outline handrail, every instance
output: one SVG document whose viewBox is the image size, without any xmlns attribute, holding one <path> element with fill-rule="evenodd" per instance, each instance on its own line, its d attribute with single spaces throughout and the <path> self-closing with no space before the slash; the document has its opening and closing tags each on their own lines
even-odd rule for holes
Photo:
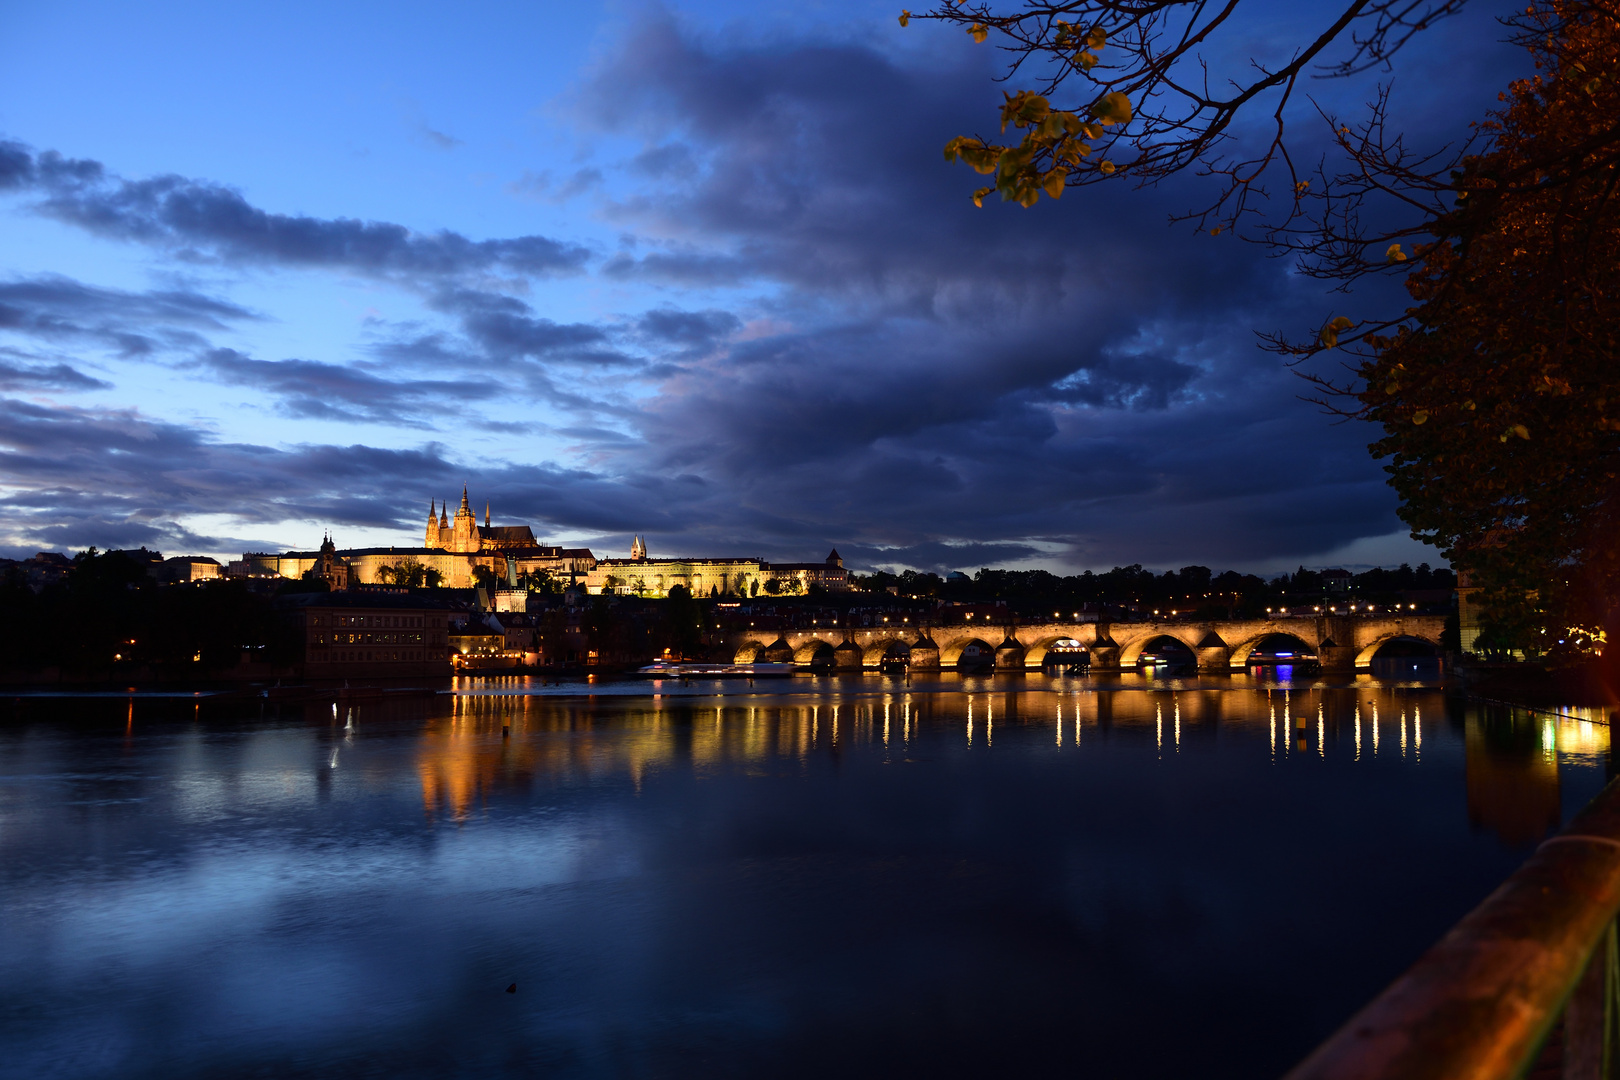
<svg viewBox="0 0 1620 1080">
<path fill-rule="evenodd" d="M 1512 1080 L 1532 1066 L 1567 1003 L 1566 1028 L 1580 1018 L 1578 1057 L 1603 1060 L 1588 1075 L 1606 1075 L 1614 1066 L 1616 1017 L 1613 926 L 1620 907 L 1620 781 L 1611 782 L 1562 832 L 1543 843 L 1531 858 L 1382 993 L 1289 1073 L 1285 1080 L 1439 1080 Z M 1601 996 L 1594 1012 L 1587 987 Z M 1570 1000 L 1579 983 L 1582 1008 Z"/>
</svg>

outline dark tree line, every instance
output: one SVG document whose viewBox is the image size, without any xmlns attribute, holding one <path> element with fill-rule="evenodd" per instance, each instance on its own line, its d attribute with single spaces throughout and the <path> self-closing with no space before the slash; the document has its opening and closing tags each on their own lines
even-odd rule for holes
<svg viewBox="0 0 1620 1080">
<path fill-rule="evenodd" d="M 188 586 L 160 586 L 150 577 L 145 566 L 119 552 L 99 553 L 93 548 L 77 556 L 65 577 L 35 593 L 15 566 L 6 570 L 0 593 L 0 668 L 34 670 L 56 667 L 66 672 L 101 677 L 122 668 L 149 666 L 192 672 L 213 672 L 238 664 L 244 649 L 265 659 L 286 660 L 297 642 L 275 617 L 270 597 L 249 591 L 243 582 L 220 581 Z"/>
</svg>

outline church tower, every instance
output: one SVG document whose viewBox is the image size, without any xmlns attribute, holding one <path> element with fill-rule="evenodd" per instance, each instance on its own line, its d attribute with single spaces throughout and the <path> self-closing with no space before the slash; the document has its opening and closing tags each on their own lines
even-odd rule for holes
<svg viewBox="0 0 1620 1080">
<path fill-rule="evenodd" d="M 439 529 L 437 509 L 435 500 L 430 500 L 430 511 L 424 537 L 424 547 L 431 549 L 439 548 Z"/>
<path fill-rule="evenodd" d="M 477 553 L 481 547 L 481 535 L 470 507 L 465 485 L 463 496 L 453 524 L 448 550 L 459 553 Z"/>
<path fill-rule="evenodd" d="M 643 561 L 647 559 L 647 551 L 645 543 L 639 536 L 634 536 L 630 557 L 632 560 Z"/>
</svg>

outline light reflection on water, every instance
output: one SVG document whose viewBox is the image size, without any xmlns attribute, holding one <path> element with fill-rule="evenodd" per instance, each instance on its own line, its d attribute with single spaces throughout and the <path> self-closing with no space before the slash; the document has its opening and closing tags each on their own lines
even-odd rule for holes
<svg viewBox="0 0 1620 1080">
<path fill-rule="evenodd" d="M 77 1077 L 907 1074 L 957 1076 L 1064 1069 L 1137 1076 L 1278 1074 L 1398 972 L 1604 782 L 1610 753 L 1604 715 L 1570 708 L 1551 716 L 1463 705 L 1423 683 L 1126 677 L 829 678 L 765 684 L 543 686 L 518 679 L 460 680 L 453 696 L 357 704 L 351 729 L 327 701 L 301 707 L 161 700 L 20 702 L 0 718 L 0 1075 Z"/>
</svg>

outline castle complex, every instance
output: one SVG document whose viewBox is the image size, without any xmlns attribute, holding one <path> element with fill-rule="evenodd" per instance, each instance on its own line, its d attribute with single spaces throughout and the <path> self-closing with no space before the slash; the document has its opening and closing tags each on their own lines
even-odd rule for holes
<svg viewBox="0 0 1620 1080">
<path fill-rule="evenodd" d="M 550 546 L 538 544 L 530 526 L 492 526 L 487 505 L 483 525 L 478 525 L 465 489 L 453 522 L 447 515 L 448 501 L 442 507 L 432 501 L 422 547 L 389 547 L 337 550 L 329 537 L 318 552 L 248 553 L 231 569 L 246 576 L 274 576 L 293 579 L 317 575 L 337 587 L 341 578 L 353 584 L 427 584 L 427 571 L 432 571 L 441 586 L 470 589 L 482 578 L 515 585 L 521 576 L 542 573 L 570 582 L 589 573 L 597 563 L 589 549 Z"/>
<path fill-rule="evenodd" d="M 318 551 L 246 554 L 227 571 L 232 576 L 298 578 L 313 577 L 327 581 L 334 589 L 366 584 L 435 585 L 466 589 L 485 582 L 517 594 L 524 578 L 545 574 L 554 580 L 583 585 L 589 593 L 662 597 L 679 584 L 698 596 L 747 596 L 805 593 L 813 587 L 836 591 L 849 588 L 848 575 L 836 550 L 822 563 L 771 564 L 755 558 L 650 558 L 643 538 L 634 537 L 630 558 L 597 560 L 589 549 L 541 545 L 528 525 L 493 526 L 487 503 L 482 526 L 477 522 L 465 489 L 453 520 L 448 516 L 448 505 L 431 501 L 422 546 L 339 550 L 329 535 Z"/>
</svg>

